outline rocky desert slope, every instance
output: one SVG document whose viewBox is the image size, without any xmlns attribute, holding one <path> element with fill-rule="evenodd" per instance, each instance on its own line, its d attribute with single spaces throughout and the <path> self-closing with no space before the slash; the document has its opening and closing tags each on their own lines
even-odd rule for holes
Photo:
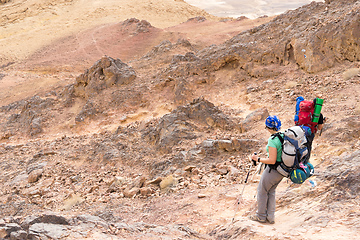
<svg viewBox="0 0 360 240">
<path fill-rule="evenodd" d="M 355 239 L 359 232 L 360 100 L 360 2 L 353 0 L 315 2 L 272 18 L 246 19 L 218 19 L 181 1 L 108 1 L 104 3 L 97 1 L 68 0 L 53 2 L 43 0 L 21 1 L 1 1 L 1 11 L 0 120 L 0 238 L 9 239 Z M 311 161 L 315 166 L 314 186 L 307 182 L 301 185 L 295 185 L 284 179 L 278 188 L 276 221 L 274 225 L 252 222 L 246 217 L 255 211 L 255 198 L 258 176 L 253 168 L 239 205 L 234 204 L 242 191 L 246 174 L 251 165 L 246 156 L 255 151 L 264 154 L 268 134 L 262 124 L 268 114 L 280 116 L 284 129 L 292 126 L 296 97 L 301 95 L 308 99 L 321 96 L 325 101 L 323 111 L 328 120 L 321 135 L 316 136 Z"/>
</svg>

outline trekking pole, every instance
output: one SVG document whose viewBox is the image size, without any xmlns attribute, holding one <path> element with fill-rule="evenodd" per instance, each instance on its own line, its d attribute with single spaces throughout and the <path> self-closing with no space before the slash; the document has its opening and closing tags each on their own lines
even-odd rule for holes
<svg viewBox="0 0 360 240">
<path fill-rule="evenodd" d="M 323 128 L 321 128 L 319 135 L 320 136 L 321 136 Z M 325 118 L 327 117 L 324 117 L 323 122 L 325 123 L 327 119 Z"/>
<path fill-rule="evenodd" d="M 262 171 L 264 168 L 264 163 L 260 163 L 262 164 L 258 165 L 257 169 L 251 178 L 251 182 L 252 181 L 255 175 L 261 175 Z"/>
<path fill-rule="evenodd" d="M 265 164 L 264 163 L 260 163 L 262 164 L 258 166 L 260 167 L 259 170 L 258 175 L 261 175 L 262 172 L 265 168 Z M 254 197 L 255 199 L 257 195 L 257 191 L 256 190 Z M 254 174 L 252 178 L 253 178 L 255 174 Z"/>
<path fill-rule="evenodd" d="M 247 173 L 246 179 L 245 179 L 243 188 L 241 193 L 236 202 L 236 209 L 234 215 L 232 219 L 232 223 L 234 221 L 240 201 L 242 198 L 243 193 L 250 173 L 253 165 L 256 166 L 256 161 L 252 160 L 250 156 L 249 157 L 249 161 L 250 159 L 253 163 L 254 164 L 250 165 L 249 171 Z M 256 151 L 254 154 L 255 155 L 257 155 Z"/>
</svg>

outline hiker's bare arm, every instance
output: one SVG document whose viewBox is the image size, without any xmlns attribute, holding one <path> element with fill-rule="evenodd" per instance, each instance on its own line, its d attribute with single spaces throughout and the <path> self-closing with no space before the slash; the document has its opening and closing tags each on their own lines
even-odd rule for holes
<svg viewBox="0 0 360 240">
<path fill-rule="evenodd" d="M 260 158 L 260 162 L 267 164 L 274 164 L 276 163 L 277 155 L 277 149 L 273 147 L 269 147 L 269 157 L 267 158 Z M 254 153 L 252 156 L 252 160 L 257 161 L 258 161 L 258 155 L 254 155 Z"/>
</svg>

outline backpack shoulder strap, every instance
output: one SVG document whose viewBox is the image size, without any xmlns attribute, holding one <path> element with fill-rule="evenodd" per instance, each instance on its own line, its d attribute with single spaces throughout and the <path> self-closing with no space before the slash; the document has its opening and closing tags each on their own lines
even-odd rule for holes
<svg viewBox="0 0 360 240">
<path fill-rule="evenodd" d="M 282 145 L 284 143 L 284 139 L 280 133 L 278 132 L 276 133 L 271 135 L 272 139 L 275 139 L 273 138 L 278 137 L 278 138 L 280 141 Z"/>
</svg>

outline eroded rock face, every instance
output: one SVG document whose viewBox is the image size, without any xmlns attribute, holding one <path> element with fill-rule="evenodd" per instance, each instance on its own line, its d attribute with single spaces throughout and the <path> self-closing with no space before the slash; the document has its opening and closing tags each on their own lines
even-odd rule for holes
<svg viewBox="0 0 360 240">
<path fill-rule="evenodd" d="M 178 63 L 168 68 L 166 72 L 171 74 L 186 73 L 191 74 L 206 71 L 218 70 L 226 66 L 232 65 L 233 68 L 244 69 L 251 77 L 270 77 L 278 75 L 278 71 L 270 72 L 272 71 L 259 72 L 263 67 L 275 64 L 280 65 L 296 64 L 301 68 L 310 73 L 318 72 L 332 67 L 338 62 L 350 61 L 354 62 L 360 60 L 360 6 L 357 1 L 351 0 L 346 1 L 328 1 L 328 3 L 314 2 L 308 5 L 280 15 L 270 22 L 241 33 L 225 43 L 218 46 L 211 46 L 197 53 L 198 60 L 191 64 L 191 68 L 185 63 Z"/>
<path fill-rule="evenodd" d="M 192 140 L 197 138 L 197 132 L 201 132 L 208 128 L 217 128 L 227 130 L 240 131 L 241 129 L 239 124 L 237 124 L 224 114 L 213 104 L 202 98 L 198 98 L 188 105 L 178 107 L 177 109 L 161 118 L 155 127 L 149 127 L 143 134 L 148 140 L 158 146 L 159 150 L 166 152 L 170 152 L 173 146 L 174 146 L 184 139 Z"/>
<path fill-rule="evenodd" d="M 180 54 L 175 55 L 172 59 L 170 58 L 163 61 L 169 62 L 169 61 L 173 62 L 184 61 L 188 61 L 192 59 L 196 59 L 196 56 L 190 51 L 196 51 L 196 50 L 187 39 L 181 39 L 181 38 L 174 44 L 172 44 L 169 40 L 165 40 L 160 43 L 160 44 L 156 46 L 150 51 L 145 55 L 141 58 L 145 59 L 149 59 L 153 60 L 157 58 L 161 58 L 160 56 L 167 52 L 171 52 L 169 51 L 174 50 L 181 48 L 185 48 L 188 49 L 189 53 L 188 53 L 184 56 Z"/>
<path fill-rule="evenodd" d="M 325 137 L 332 139 L 335 139 L 342 143 L 351 142 L 359 138 L 360 132 L 360 116 L 351 116 L 353 117 L 346 118 L 339 121 L 333 122 L 332 123 L 325 126 L 325 129 L 323 129 L 324 133 L 323 133 Z M 332 130 L 330 131 L 327 130 Z"/>
<path fill-rule="evenodd" d="M 119 59 L 115 59 L 106 56 L 96 62 L 92 67 L 76 78 L 76 82 L 74 88 L 75 95 L 81 97 L 85 98 L 89 98 L 92 94 L 96 94 L 105 89 L 117 85 L 126 85 L 132 82 L 136 78 L 136 74 L 134 70 L 126 64 Z"/>
<path fill-rule="evenodd" d="M 3 128 L 6 133 L 10 136 L 14 135 L 19 130 L 23 133 L 25 133 L 29 136 L 35 136 L 43 132 L 43 122 L 46 117 L 48 109 L 52 108 L 55 103 L 54 99 L 50 97 L 42 98 L 36 95 L 28 99 L 13 103 L 7 106 L 2 107 L 2 110 L 8 112 L 13 111 L 17 111 L 17 113 L 13 113 L 7 118 L 7 122 L 5 123 Z"/>
<path fill-rule="evenodd" d="M 75 121 L 76 122 L 82 122 L 86 119 L 88 118 L 89 119 L 94 118 L 94 117 L 99 111 L 95 105 L 90 101 L 88 101 L 84 106 L 78 115 L 76 116 Z"/>
<path fill-rule="evenodd" d="M 354 199 L 358 198 L 358 193 L 360 189 L 360 184 L 359 186 L 360 178 L 359 179 L 360 173 L 359 174 L 360 165 L 360 150 L 358 150 L 349 155 L 342 158 L 336 158 L 327 168 L 326 172 L 322 178 L 322 180 L 330 181 L 331 185 L 326 190 L 330 192 L 326 199 L 330 203 L 335 202 L 340 202 L 345 200 Z M 346 166 L 346 170 L 344 171 L 344 167 L 342 166 Z M 343 193 L 346 192 L 346 194 Z"/>
</svg>

